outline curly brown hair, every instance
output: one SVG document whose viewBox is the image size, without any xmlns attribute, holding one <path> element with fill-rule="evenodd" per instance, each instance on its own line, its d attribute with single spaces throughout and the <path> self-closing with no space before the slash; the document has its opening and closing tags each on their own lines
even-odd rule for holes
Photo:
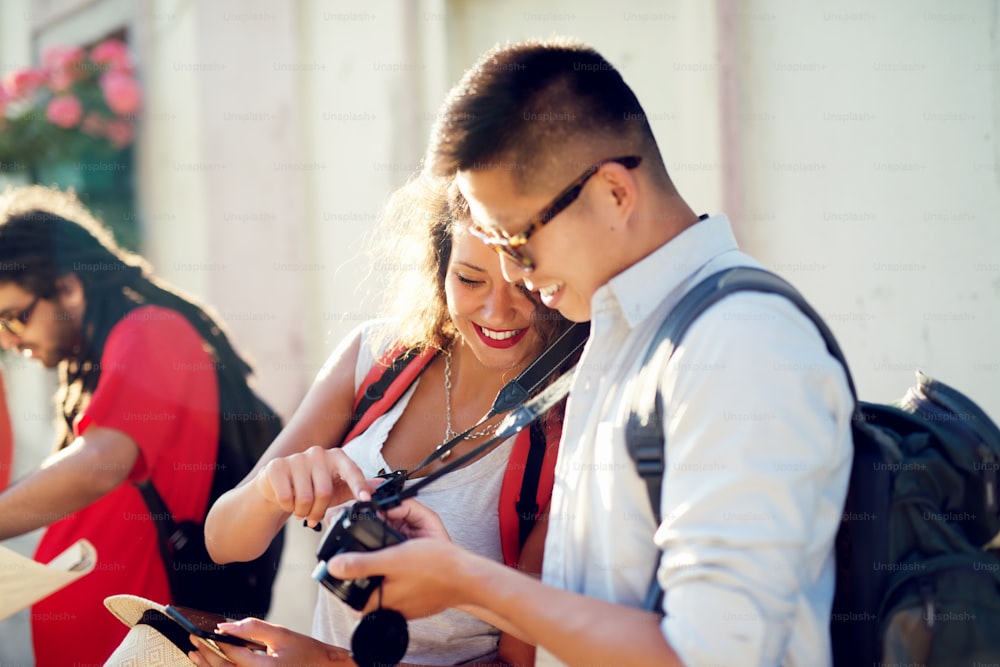
<svg viewBox="0 0 1000 667">
<path fill-rule="evenodd" d="M 468 206 L 453 179 L 438 177 L 424 171 L 415 176 L 390 197 L 376 231 L 377 247 L 373 268 L 382 278 L 383 312 L 392 325 L 374 334 L 374 349 L 385 349 L 394 343 L 408 350 L 444 349 L 450 345 L 457 333 L 450 317 L 445 295 L 445 282 L 456 225 L 468 225 L 471 220 Z M 532 323 L 545 346 L 571 324 L 556 311 L 549 310 L 531 295 L 537 306 Z"/>
</svg>

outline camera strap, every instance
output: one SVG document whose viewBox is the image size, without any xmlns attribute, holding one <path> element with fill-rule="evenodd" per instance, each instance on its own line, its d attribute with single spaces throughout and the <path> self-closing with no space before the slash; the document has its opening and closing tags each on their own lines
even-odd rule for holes
<svg viewBox="0 0 1000 667">
<path fill-rule="evenodd" d="M 575 323 L 563 332 L 530 364 L 520 373 L 501 388 L 489 412 L 480 420 L 469 428 L 437 448 L 417 466 L 406 474 L 407 479 L 437 459 L 442 458 L 476 429 L 494 416 L 510 411 L 522 404 L 541 387 L 584 345 L 589 335 L 589 323 Z"/>
<path fill-rule="evenodd" d="M 522 431 L 555 405 L 568 394 L 574 374 L 567 372 L 534 398 L 519 406 L 507 415 L 499 424 L 495 435 L 489 440 L 431 474 L 420 479 L 411 486 L 398 493 L 399 501 L 415 496 L 420 489 L 446 474 L 474 459 L 485 451 Z M 409 475 L 401 477 L 402 481 L 408 479 Z"/>
<path fill-rule="evenodd" d="M 476 424 L 439 447 L 410 472 L 396 471 L 384 476 L 388 479 L 375 492 L 373 499 L 382 507 L 390 507 L 415 494 L 417 490 L 467 463 L 489 449 L 518 433 L 559 402 L 568 392 L 573 373 L 568 372 L 531 400 L 526 400 L 536 392 L 580 350 L 589 336 L 589 322 L 572 324 L 534 361 L 499 391 L 489 413 Z M 467 435 L 491 418 L 505 412 L 509 413 L 498 425 L 494 436 L 474 449 L 420 480 L 404 492 L 401 486 L 413 475 L 444 455 L 465 439 Z"/>
</svg>

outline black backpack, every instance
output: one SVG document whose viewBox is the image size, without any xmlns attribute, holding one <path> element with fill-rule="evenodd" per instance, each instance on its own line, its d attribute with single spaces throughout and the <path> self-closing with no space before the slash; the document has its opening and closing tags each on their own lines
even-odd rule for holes
<svg viewBox="0 0 1000 667">
<path fill-rule="evenodd" d="M 1000 663 L 1000 539 L 1000 512 L 997 495 L 997 474 L 1000 467 L 1000 430 L 974 402 L 956 390 L 918 373 L 918 383 L 895 405 L 857 402 L 852 421 L 854 457 L 847 499 L 836 541 L 837 577 L 830 628 L 835 666 L 849 667 L 888 664 L 911 665 L 967 665 Z M 661 400 L 658 387 L 663 368 L 691 323 L 715 302 L 737 291 L 755 291 L 785 296 L 810 318 L 822 335 L 831 354 L 843 364 L 853 395 L 856 391 L 845 360 L 830 330 L 794 288 L 773 274 L 758 269 L 736 268 L 711 275 L 686 294 L 665 320 L 649 348 L 633 394 L 625 437 L 639 473 L 646 483 L 655 515 L 659 517 L 660 488 L 664 469 Z M 657 608 L 662 593 L 654 579 L 646 608 Z"/>
<path fill-rule="evenodd" d="M 252 561 L 219 565 L 212 560 L 205 547 L 203 517 L 197 522 L 189 521 L 177 522 L 150 481 L 136 483 L 156 523 L 160 553 L 166 568 L 173 604 L 219 613 L 234 619 L 250 616 L 264 618 L 270 607 L 273 585 L 280 562 L 284 540 L 284 528 L 278 533 L 263 555 Z M 209 509 L 219 496 L 236 486 L 252 468 L 283 427 L 280 417 L 240 378 L 235 380 L 217 364 L 219 395 L 219 451 L 208 503 Z"/>
</svg>

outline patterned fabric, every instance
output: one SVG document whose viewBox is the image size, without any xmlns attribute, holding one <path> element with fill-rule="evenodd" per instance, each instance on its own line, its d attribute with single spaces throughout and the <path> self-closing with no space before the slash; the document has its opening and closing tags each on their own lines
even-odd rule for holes
<svg viewBox="0 0 1000 667">
<path fill-rule="evenodd" d="M 104 664 L 104 667 L 189 667 L 193 664 L 176 645 L 151 626 L 139 622 L 147 610 L 154 610 L 164 614 L 165 606 L 135 595 L 115 595 L 105 598 L 104 604 L 108 611 L 126 626 L 132 628 Z M 212 642 L 198 639 L 204 645 L 221 657 L 226 657 Z"/>
</svg>

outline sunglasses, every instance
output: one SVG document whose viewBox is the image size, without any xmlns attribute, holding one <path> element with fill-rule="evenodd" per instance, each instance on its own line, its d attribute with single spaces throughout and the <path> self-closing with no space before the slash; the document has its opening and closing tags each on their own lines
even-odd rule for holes
<svg viewBox="0 0 1000 667">
<path fill-rule="evenodd" d="M 20 313 L 9 319 L 5 318 L 0 319 L 0 328 L 5 329 L 13 335 L 20 338 L 23 335 L 24 329 L 32 315 L 41 297 L 36 296 L 32 302 L 24 309 Z"/>
<path fill-rule="evenodd" d="M 512 236 L 497 236 L 474 226 L 469 231 L 498 253 L 506 256 L 526 271 L 533 271 L 535 263 L 527 253 L 525 246 L 534 233 L 573 203 L 579 196 L 588 180 L 606 163 L 618 163 L 630 170 L 636 168 L 641 162 L 641 156 L 626 156 L 603 160 L 591 166 L 578 178 L 557 195 L 547 207 L 531 218 L 525 230 Z"/>
</svg>

